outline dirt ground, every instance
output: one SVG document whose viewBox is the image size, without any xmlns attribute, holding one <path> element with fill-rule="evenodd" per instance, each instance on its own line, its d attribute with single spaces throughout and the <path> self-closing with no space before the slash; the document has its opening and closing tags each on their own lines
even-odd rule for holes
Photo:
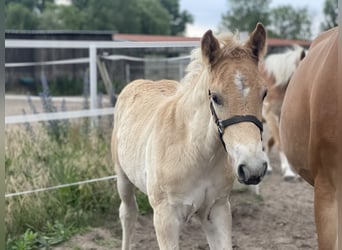
<svg viewBox="0 0 342 250">
<path fill-rule="evenodd" d="M 233 232 L 233 249 L 238 250 L 280 250 L 317 249 L 317 241 L 313 216 L 313 188 L 303 181 L 289 182 L 283 181 L 278 171 L 274 171 L 272 175 L 266 177 L 260 187 L 261 197 L 257 196 L 245 188 L 234 190 L 231 196 L 231 202 L 233 222 L 232 230 Z M 120 249 L 121 244 L 120 225 L 116 224 L 114 217 L 112 222 L 107 220 L 108 224 L 100 228 L 94 228 L 82 235 L 78 235 L 69 241 L 53 249 L 55 250 L 72 249 L 99 250 Z M 149 216 L 139 216 L 138 220 L 134 245 L 133 249 L 138 250 L 158 250 L 157 242 L 152 222 L 152 215 Z M 180 249 L 205 250 L 209 249 L 203 232 L 199 223 L 195 220 L 191 220 L 188 224 L 185 225 L 180 236 Z"/>
<path fill-rule="evenodd" d="M 298 180 L 294 182 L 286 182 L 282 180 L 279 170 L 279 162 L 275 152 L 271 153 L 271 163 L 274 169 L 273 174 L 265 177 L 260 186 L 261 196 L 257 196 L 244 187 L 234 190 L 231 196 L 231 204 L 233 220 L 233 247 L 237 250 L 274 250 L 317 249 L 317 237 L 315 231 L 315 226 L 313 216 L 313 188 L 305 182 Z M 75 236 L 71 240 L 53 248 L 55 250 L 71 249 L 94 250 L 107 250 L 120 249 L 121 243 L 121 233 L 117 218 L 107 219 L 105 226 L 91 229 L 86 233 Z M 147 216 L 139 216 L 136 231 L 136 235 L 133 249 L 138 250 L 151 250 L 158 249 L 156 238 L 152 222 L 152 215 Z M 202 250 L 209 249 L 199 223 L 195 220 L 191 220 L 188 224 L 185 225 L 180 236 L 180 245 L 181 249 L 194 249 Z M 21 114 L 22 105 L 20 105 L 20 101 L 6 98 L 6 115 L 12 115 Z M 72 107 L 80 106 L 73 102 Z"/>
</svg>

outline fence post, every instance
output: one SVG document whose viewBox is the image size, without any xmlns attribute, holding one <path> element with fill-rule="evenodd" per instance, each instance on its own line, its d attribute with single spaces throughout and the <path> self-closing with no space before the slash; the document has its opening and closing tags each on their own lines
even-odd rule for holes
<svg viewBox="0 0 342 250">
<path fill-rule="evenodd" d="M 90 109 L 92 110 L 97 108 L 97 61 L 97 50 L 96 46 L 93 44 L 89 46 L 89 68 L 90 90 Z M 93 117 L 91 123 L 93 128 L 96 125 L 97 121 L 97 117 Z"/>
<path fill-rule="evenodd" d="M 181 81 L 184 75 L 184 67 L 183 62 L 181 59 L 178 65 L 179 80 L 180 81 Z"/>
<path fill-rule="evenodd" d="M 131 64 L 127 63 L 125 65 L 125 74 L 126 78 L 125 81 L 126 79 L 126 83 L 127 85 L 130 81 L 130 65 Z"/>
<path fill-rule="evenodd" d="M 90 82 L 90 108 L 92 109 L 96 109 L 97 105 L 97 68 L 96 61 L 97 57 L 96 52 L 97 50 L 95 45 L 90 45 L 89 50 L 89 58 L 90 78 L 89 76 Z"/>
</svg>

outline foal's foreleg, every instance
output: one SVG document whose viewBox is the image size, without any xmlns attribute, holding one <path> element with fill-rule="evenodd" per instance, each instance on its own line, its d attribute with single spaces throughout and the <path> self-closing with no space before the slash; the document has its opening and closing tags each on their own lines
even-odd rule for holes
<svg viewBox="0 0 342 250">
<path fill-rule="evenodd" d="M 162 250 L 179 250 L 179 236 L 180 228 L 182 221 L 181 214 L 178 210 L 176 206 L 173 206 L 169 204 L 160 204 L 154 208 L 154 225 L 156 232 L 159 248 Z"/>
<path fill-rule="evenodd" d="M 206 234 L 207 239 L 210 247 L 210 249 L 217 250 L 232 250 L 232 219 L 231 214 L 230 205 L 229 200 L 223 199 L 216 202 L 210 209 L 209 213 L 205 214 L 205 215 L 201 220 L 203 228 Z"/>
<path fill-rule="evenodd" d="M 123 173 L 121 169 L 117 169 L 117 187 L 119 195 L 121 199 L 121 205 L 120 203 L 119 213 L 120 219 L 122 226 L 122 250 L 126 250 L 130 249 L 130 244 L 134 236 L 135 230 L 135 224 L 137 219 L 138 211 L 134 193 L 134 187 L 132 183 L 128 180 L 127 176 Z"/>
</svg>

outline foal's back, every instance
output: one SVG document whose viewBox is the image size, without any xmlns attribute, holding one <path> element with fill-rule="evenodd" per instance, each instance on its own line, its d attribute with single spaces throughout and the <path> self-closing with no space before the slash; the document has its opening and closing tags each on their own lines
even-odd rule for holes
<svg viewBox="0 0 342 250">
<path fill-rule="evenodd" d="M 116 109 L 116 113 L 127 113 L 128 110 L 138 114 L 141 110 L 147 111 L 157 109 L 164 99 L 168 97 L 173 95 L 176 91 L 179 83 L 175 81 L 169 80 L 162 80 L 158 81 L 146 80 L 140 79 L 142 80 L 136 80 L 127 85 L 122 91 L 118 97 Z"/>
<path fill-rule="evenodd" d="M 112 153 L 115 154 L 115 164 L 117 174 L 122 170 L 117 168 L 119 166 L 124 167 L 127 174 L 130 180 L 136 180 L 135 186 L 146 193 L 145 166 L 141 165 L 145 156 L 142 147 L 146 147 L 152 128 L 155 123 L 155 117 L 161 107 L 169 98 L 175 94 L 179 83 L 175 81 L 167 80 L 154 81 L 148 80 L 135 80 L 126 86 L 119 95 L 115 109 L 114 124 L 112 144 Z M 122 163 L 127 163 L 123 166 Z"/>
</svg>

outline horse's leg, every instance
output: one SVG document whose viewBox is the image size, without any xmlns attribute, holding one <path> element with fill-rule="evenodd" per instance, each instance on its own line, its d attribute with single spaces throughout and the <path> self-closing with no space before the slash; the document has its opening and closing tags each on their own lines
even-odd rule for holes
<svg viewBox="0 0 342 250">
<path fill-rule="evenodd" d="M 117 179 L 117 187 L 119 195 L 121 199 L 121 205 L 120 203 L 119 213 L 120 219 L 122 226 L 122 250 L 126 250 L 130 249 L 130 244 L 134 236 L 135 230 L 135 225 L 137 218 L 138 212 L 137 205 L 134 192 L 134 187 L 120 167 L 116 167 Z"/>
<path fill-rule="evenodd" d="M 297 176 L 297 174 L 292 170 L 290 165 L 287 159 L 287 158 L 284 153 L 280 148 L 279 151 L 279 155 L 281 167 L 281 171 L 283 175 L 284 180 L 286 181 L 290 181 L 294 180 Z"/>
<path fill-rule="evenodd" d="M 268 141 L 267 144 L 266 153 L 267 159 L 266 157 L 267 165 L 267 174 L 272 174 L 273 169 L 270 163 L 270 161 L 269 156 L 271 151 L 274 144 L 274 138 L 271 136 Z"/>
<path fill-rule="evenodd" d="M 267 121 L 269 126 L 272 137 L 272 141 L 269 141 L 268 145 L 268 149 L 267 152 L 269 156 L 270 146 L 271 146 L 275 145 L 278 150 L 282 174 L 285 181 L 290 181 L 296 178 L 297 175 L 293 172 L 287 159 L 285 155 L 282 150 L 280 139 L 279 130 L 279 118 L 276 114 L 272 113 L 268 117 Z"/>
<path fill-rule="evenodd" d="M 269 129 L 270 137 L 266 145 L 267 165 L 268 163 L 267 171 L 268 175 L 272 173 L 273 169 L 270 163 L 269 156 L 274 145 L 278 151 L 279 149 L 279 117 L 275 115 L 273 110 L 267 110 L 267 112 L 265 112 L 265 117 L 266 123 Z"/>
<path fill-rule="evenodd" d="M 282 150 L 280 139 L 279 130 L 279 116 L 274 113 L 277 111 L 269 111 L 269 113 L 266 120 L 270 130 L 271 136 L 270 140 L 268 141 L 267 154 L 268 155 L 270 154 L 270 150 L 274 145 L 276 147 L 279 153 L 279 156 L 281 168 L 281 172 L 285 181 L 290 181 L 294 179 L 295 179 L 296 175 L 292 170 L 288 161 L 285 155 Z M 268 169 L 272 169 L 272 168 L 268 159 Z"/>
<path fill-rule="evenodd" d="M 154 225 L 156 232 L 159 248 L 162 250 L 179 250 L 179 236 L 180 228 L 182 220 L 182 214 L 177 207 L 166 203 L 162 203 L 153 207 L 154 213 L 153 220 L 154 218 Z"/>
<path fill-rule="evenodd" d="M 315 219 L 318 237 L 318 244 L 320 250 L 337 250 L 337 222 L 338 214 L 336 196 L 335 189 L 330 185 L 328 180 L 318 175 L 315 180 L 314 190 L 315 192 L 314 206 L 315 208 Z"/>
<path fill-rule="evenodd" d="M 224 199 L 216 202 L 210 209 L 209 213 L 201 219 L 201 222 L 207 238 L 210 248 L 216 250 L 228 250 L 232 249 L 232 219 L 231 215 L 230 204 L 228 200 Z"/>
</svg>

